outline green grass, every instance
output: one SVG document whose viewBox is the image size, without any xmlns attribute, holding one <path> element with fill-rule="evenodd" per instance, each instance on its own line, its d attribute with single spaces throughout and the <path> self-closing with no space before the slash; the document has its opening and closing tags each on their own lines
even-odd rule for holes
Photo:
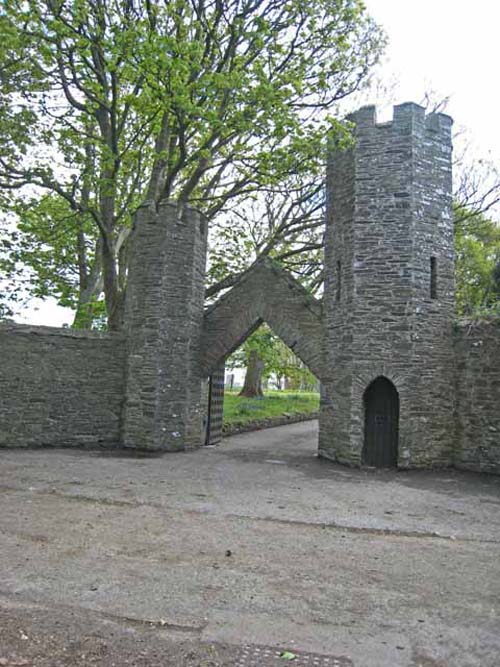
<svg viewBox="0 0 500 667">
<path fill-rule="evenodd" d="M 319 394 L 315 392 L 291 391 L 266 391 L 263 398 L 247 398 L 238 396 L 238 390 L 226 390 L 224 401 L 224 424 L 230 425 L 235 424 L 246 424 L 253 421 L 258 421 L 272 417 L 299 414 L 308 414 L 319 410 Z"/>
</svg>

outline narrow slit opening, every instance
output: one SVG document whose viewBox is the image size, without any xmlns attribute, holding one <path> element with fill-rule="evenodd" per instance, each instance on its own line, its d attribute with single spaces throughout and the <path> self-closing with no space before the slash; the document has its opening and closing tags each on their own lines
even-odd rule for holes
<svg viewBox="0 0 500 667">
<path fill-rule="evenodd" d="M 341 296 L 341 286 L 342 288 L 341 281 L 341 262 L 339 259 L 337 262 L 337 277 L 336 296 L 336 300 L 340 302 Z"/>
<path fill-rule="evenodd" d="M 430 257 L 430 296 L 432 300 L 437 298 L 437 257 Z"/>
</svg>

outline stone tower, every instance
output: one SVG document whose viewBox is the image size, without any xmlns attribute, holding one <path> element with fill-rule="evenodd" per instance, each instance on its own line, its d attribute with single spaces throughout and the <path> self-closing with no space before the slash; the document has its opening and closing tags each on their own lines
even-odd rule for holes
<svg viewBox="0 0 500 667">
<path fill-rule="evenodd" d="M 170 451 L 200 446 L 202 437 L 202 423 L 206 410 L 202 405 L 201 384 L 201 337 L 202 333 L 207 239 L 207 224 L 202 215 L 196 211 L 170 202 L 163 202 L 157 211 L 153 205 L 145 205 L 137 212 L 132 236 L 125 315 L 125 329 L 127 344 L 126 390 L 122 420 L 122 442 L 124 446 Z"/>
<path fill-rule="evenodd" d="M 454 304 L 454 269 L 451 164 L 451 118 L 442 114 L 425 115 L 424 109 L 412 103 L 395 106 L 392 123 L 376 124 L 375 107 L 365 107 L 350 117 L 355 125 L 353 147 L 345 151 L 331 150 L 327 175 L 327 214 L 325 248 L 324 343 L 325 369 L 320 424 L 319 452 L 322 456 L 351 465 L 383 463 L 403 467 L 443 465 L 450 461 L 454 441 L 453 338 Z M 389 455 L 384 447 L 394 448 Z"/>
</svg>

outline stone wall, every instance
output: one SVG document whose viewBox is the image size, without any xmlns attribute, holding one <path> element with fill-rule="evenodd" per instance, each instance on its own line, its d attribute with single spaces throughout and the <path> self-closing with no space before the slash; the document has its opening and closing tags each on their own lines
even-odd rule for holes
<svg viewBox="0 0 500 667">
<path fill-rule="evenodd" d="M 0 325 L 0 348 L 2 352 L 0 367 L 0 446 L 15 447 L 48 445 L 53 446 L 97 446 L 114 447 L 119 444 L 121 411 L 124 393 L 125 346 L 121 336 L 6 323 Z"/>
<path fill-rule="evenodd" d="M 199 212 L 165 201 L 158 209 L 148 205 L 138 210 L 132 236 L 124 331 L 122 336 L 51 328 L 6 324 L 0 325 L 2 360 L 0 367 L 0 446 L 123 446 L 144 449 L 175 450 L 198 446 L 204 442 L 203 421 L 206 416 L 206 398 L 202 394 L 201 348 L 207 232 L 206 222 Z"/>
<path fill-rule="evenodd" d="M 457 380 L 456 412 L 457 430 L 457 448 L 455 462 L 457 467 L 473 470 L 500 473 L 500 320 L 480 323 L 462 323 L 457 326 L 455 341 Z"/>
</svg>

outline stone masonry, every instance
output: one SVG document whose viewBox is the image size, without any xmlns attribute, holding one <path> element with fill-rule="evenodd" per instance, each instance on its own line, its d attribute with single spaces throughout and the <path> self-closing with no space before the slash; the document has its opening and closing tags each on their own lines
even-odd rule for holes
<svg viewBox="0 0 500 667">
<path fill-rule="evenodd" d="M 203 374 L 208 375 L 224 361 L 230 353 L 237 349 L 245 339 L 265 321 L 274 331 L 319 378 L 321 374 L 322 355 L 321 348 L 322 326 L 322 304 L 315 299 L 294 279 L 285 271 L 267 259 L 255 263 L 252 268 L 244 274 L 235 286 L 206 311 L 203 332 Z"/>
<path fill-rule="evenodd" d="M 158 209 L 148 204 L 137 211 L 132 236 L 124 331 L 120 336 L 0 323 L 2 362 L 0 366 L 0 446 L 99 446 L 171 451 L 196 447 L 206 442 L 207 378 L 265 320 L 322 381 L 319 455 L 352 466 L 362 465 L 369 429 L 369 403 L 376 387 L 391 387 L 397 438 L 395 464 L 399 467 L 453 466 L 500 473 L 500 323 L 455 323 L 453 229 L 451 210 L 451 119 L 444 114 L 428 115 L 415 103 L 397 106 L 391 123 L 377 124 L 374 107 L 365 107 L 352 116 L 355 143 L 343 153 L 332 147 L 327 172 L 327 215 L 325 233 L 325 288 L 322 302 L 311 297 L 294 279 L 268 259 L 254 264 L 230 291 L 204 311 L 207 224 L 200 212 L 166 201 Z"/>
<path fill-rule="evenodd" d="M 455 328 L 456 387 L 456 404 L 455 408 L 456 428 L 454 460 L 455 467 L 500 473 L 500 321 L 485 321 L 483 322 L 459 322 Z"/>
<path fill-rule="evenodd" d="M 122 403 L 125 389 L 125 372 L 126 353 L 124 337 L 111 334 L 5 323 L 0 325 L 0 447 L 51 446 L 92 446 L 115 447 L 119 444 Z"/>
<path fill-rule="evenodd" d="M 442 465 L 449 461 L 454 444 L 453 414 L 454 394 L 453 378 L 454 362 L 452 340 L 454 313 L 453 229 L 451 183 L 451 119 L 443 114 L 425 116 L 425 110 L 414 103 L 395 107 L 393 122 L 376 125 L 375 107 L 366 107 L 352 116 L 355 127 L 355 147 L 345 152 L 332 151 L 327 176 L 327 216 L 325 246 L 326 277 L 324 303 L 324 397 L 320 422 L 319 450 L 321 455 L 351 465 L 360 465 L 364 436 L 363 395 L 369 384 L 380 375 L 389 379 L 399 394 L 400 405 L 398 465 L 402 467 Z M 431 294 L 431 260 L 437 266 L 437 288 L 435 298 Z"/>
<path fill-rule="evenodd" d="M 132 237 L 126 309 L 127 366 L 126 373 L 127 381 L 123 411 L 122 444 L 127 447 L 173 450 L 202 445 L 202 427 L 205 410 L 201 403 L 201 344 L 207 235 L 207 225 L 202 215 L 193 210 L 182 209 L 167 201 L 157 212 L 153 206 L 144 206 L 138 211 Z"/>
</svg>

